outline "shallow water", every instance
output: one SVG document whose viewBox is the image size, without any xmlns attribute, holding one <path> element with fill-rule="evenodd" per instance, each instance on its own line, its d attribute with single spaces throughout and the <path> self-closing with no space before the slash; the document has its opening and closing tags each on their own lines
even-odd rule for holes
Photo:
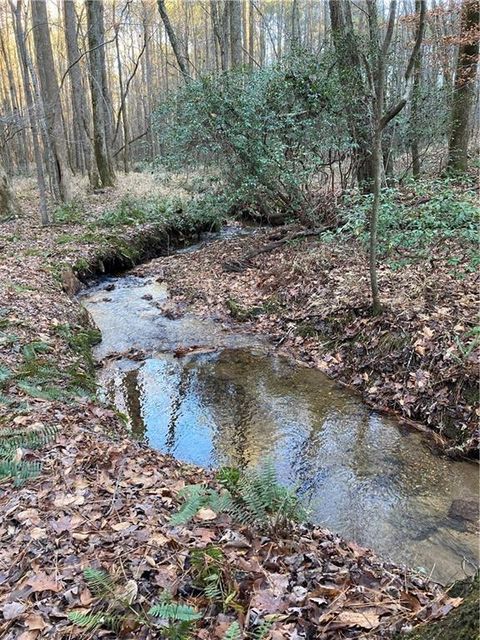
<svg viewBox="0 0 480 640">
<path fill-rule="evenodd" d="M 318 371 L 304 368 L 271 353 L 267 343 L 257 336 L 233 334 L 217 322 L 187 314 L 176 320 L 165 317 L 169 294 L 164 285 L 147 279 L 130 276 L 106 279 L 81 297 L 102 332 L 103 341 L 96 349 L 96 357 L 103 362 L 99 377 L 104 396 L 127 416 L 133 436 L 186 461 L 205 466 L 257 464 L 269 456 L 274 460 L 283 481 L 297 487 L 311 512 L 310 519 L 362 544 L 395 562 L 423 568 L 444 583 L 460 577 L 478 562 L 478 544 L 474 524 L 459 515 L 448 515 L 453 501 L 463 500 L 468 507 L 478 503 L 478 468 L 474 464 L 449 460 L 433 454 L 422 434 L 401 427 L 398 423 L 369 410 L 357 397 L 340 387 Z M 142 361 L 120 356 L 132 348 L 144 352 Z M 193 347 L 197 350 L 182 357 L 174 357 L 175 349 Z"/>
</svg>

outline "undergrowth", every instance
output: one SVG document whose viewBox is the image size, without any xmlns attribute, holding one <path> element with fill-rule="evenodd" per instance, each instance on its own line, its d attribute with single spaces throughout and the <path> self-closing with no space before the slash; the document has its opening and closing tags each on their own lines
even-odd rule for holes
<svg viewBox="0 0 480 640">
<path fill-rule="evenodd" d="M 238 523 L 256 528 L 272 535 L 288 532 L 296 522 L 304 520 L 306 516 L 297 496 L 293 491 L 279 484 L 273 463 L 269 462 L 259 468 L 242 471 L 235 468 L 223 467 L 217 474 L 217 480 L 224 488 L 220 492 L 203 485 L 189 485 L 179 492 L 184 501 L 179 511 L 170 518 L 171 526 L 186 524 L 203 508 L 208 507 L 217 513 L 226 512 Z"/>
<path fill-rule="evenodd" d="M 156 636 L 165 640 L 189 640 L 193 637 L 197 625 L 205 616 L 207 612 L 202 611 L 187 603 L 175 601 L 170 593 L 166 590 L 161 593 L 157 602 L 149 607 L 143 604 L 144 599 L 138 596 L 138 584 L 133 580 L 127 580 L 102 569 L 87 567 L 83 573 L 84 580 L 93 596 L 94 600 L 90 608 L 71 611 L 68 615 L 69 620 L 85 632 L 85 637 L 91 638 L 93 632 L 111 631 L 118 637 L 122 637 L 143 628 L 151 629 Z M 265 640 L 272 625 L 272 621 L 260 621 L 252 631 L 243 630 L 236 619 L 228 628 L 220 640 Z M 204 559 L 209 557 L 217 562 L 221 560 L 221 550 L 214 548 L 193 550 L 191 559 L 202 578 L 201 584 L 204 595 L 210 600 L 207 577 L 212 575 L 210 570 L 205 570 Z M 238 610 L 244 612 L 239 605 Z"/>
<path fill-rule="evenodd" d="M 12 478 L 17 486 L 22 484 L 26 480 L 34 477 L 40 473 L 41 466 L 38 461 L 23 460 L 25 451 L 38 449 L 54 439 L 56 432 L 55 428 L 48 426 L 43 426 L 35 429 L 32 428 L 28 429 L 2 428 L 0 434 L 0 480 L 8 478 Z"/>
<path fill-rule="evenodd" d="M 382 192 L 382 198 L 378 229 L 379 249 L 382 256 L 388 258 L 393 267 L 399 267 L 413 260 L 425 259 L 438 244 L 450 240 L 460 241 L 468 254 L 467 270 L 476 270 L 480 262 L 477 250 L 479 215 L 478 200 L 474 185 L 470 180 L 460 184 L 458 180 L 444 178 L 433 180 L 418 180 L 405 183 L 401 188 L 385 188 Z M 373 196 L 355 193 L 344 197 L 342 208 L 343 224 L 336 233 L 330 235 L 330 240 L 339 241 L 339 235 L 353 236 L 368 244 L 368 222 Z"/>
</svg>

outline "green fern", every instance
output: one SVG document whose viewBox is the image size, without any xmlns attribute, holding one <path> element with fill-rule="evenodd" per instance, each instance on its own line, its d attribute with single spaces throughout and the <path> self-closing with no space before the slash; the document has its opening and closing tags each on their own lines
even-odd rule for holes
<svg viewBox="0 0 480 640">
<path fill-rule="evenodd" d="M 233 519 L 243 524 L 257 527 L 268 530 L 272 533 L 279 529 L 289 528 L 292 523 L 302 521 L 306 515 L 295 493 L 289 489 L 279 484 L 273 463 L 269 461 L 259 468 L 245 472 L 240 478 L 232 492 L 232 498 L 231 505 L 226 509 Z"/>
<path fill-rule="evenodd" d="M 96 596 L 101 598 L 105 598 L 111 595 L 115 588 L 115 584 L 113 578 L 104 570 L 88 567 L 83 572 L 84 578 L 91 592 Z"/>
<path fill-rule="evenodd" d="M 258 469 L 235 473 L 231 468 L 221 469 L 218 474 L 219 480 L 225 488 L 222 494 L 203 485 L 193 485 L 185 487 L 180 494 L 185 500 L 179 511 L 170 518 L 170 525 L 185 524 L 194 517 L 202 507 L 207 506 L 217 513 L 226 512 L 236 521 L 244 525 L 253 526 L 273 533 L 291 528 L 292 524 L 304 520 L 306 516 L 297 496 L 293 491 L 279 484 L 273 463 L 268 462 Z"/>
<path fill-rule="evenodd" d="M 55 437 L 57 430 L 53 427 L 46 426 L 40 429 L 17 429 L 5 428 L 0 431 L 0 480 L 3 478 L 13 478 L 16 485 L 20 485 L 25 481 L 38 475 L 41 470 L 41 466 L 39 462 L 21 461 L 15 461 L 16 452 L 19 448 L 32 449 L 36 449 L 42 447 Z"/>
<path fill-rule="evenodd" d="M 148 612 L 151 616 L 168 621 L 179 622 L 191 622 L 196 621 L 202 618 L 202 614 L 198 612 L 192 607 L 188 605 L 184 605 L 171 602 L 162 602 L 152 606 Z"/>
<path fill-rule="evenodd" d="M 5 461 L 0 460 L 0 480 L 6 478 L 13 478 L 16 486 L 19 486 L 29 479 L 36 477 L 41 472 L 41 465 L 37 462 L 16 462 L 7 460 Z"/>
<path fill-rule="evenodd" d="M 0 365 L 0 386 L 4 385 L 11 378 L 13 374 L 9 368 L 2 365 Z"/>
<path fill-rule="evenodd" d="M 179 492 L 179 496 L 185 500 L 185 501 L 179 511 L 171 516 L 169 523 L 171 526 L 175 526 L 187 523 L 195 516 L 201 507 L 208 503 L 209 493 L 208 489 L 203 485 L 188 485 Z"/>
<path fill-rule="evenodd" d="M 8 428 L 0 430 L 0 458 L 9 456 L 15 452 L 17 448 L 36 449 L 40 448 L 52 440 L 53 440 L 57 433 L 57 428 L 50 426 L 45 426 L 40 429 L 12 429 Z"/>
<path fill-rule="evenodd" d="M 223 640 L 241 640 L 241 635 L 242 637 L 241 630 L 239 624 L 235 620 L 229 627 L 223 637 Z"/>
<path fill-rule="evenodd" d="M 94 613 L 90 612 L 85 613 L 77 612 L 70 612 L 68 615 L 69 620 L 78 626 L 83 628 L 87 631 L 94 631 L 100 628 L 109 629 L 115 631 L 119 630 L 125 618 L 122 616 L 116 616 L 101 612 Z"/>
<path fill-rule="evenodd" d="M 272 621 L 266 621 L 262 623 L 262 624 L 253 634 L 252 639 L 255 640 L 265 640 L 272 626 Z"/>
</svg>

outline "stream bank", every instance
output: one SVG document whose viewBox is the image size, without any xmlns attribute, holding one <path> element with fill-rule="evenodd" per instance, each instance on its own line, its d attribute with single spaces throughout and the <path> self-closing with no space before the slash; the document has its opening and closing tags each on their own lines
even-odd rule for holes
<svg viewBox="0 0 480 640">
<path fill-rule="evenodd" d="M 278 245 L 279 235 L 294 234 L 296 227 L 279 231 L 260 230 L 249 238 L 235 238 L 210 244 L 193 254 L 177 254 L 173 260 L 160 258 L 138 268 L 135 273 L 158 278 L 169 286 L 174 302 L 189 304 L 195 313 L 215 316 L 252 332 L 268 335 L 274 344 L 309 366 L 317 368 L 355 390 L 373 408 L 430 430 L 432 441 L 453 456 L 478 456 L 478 414 L 477 364 L 479 351 L 475 336 L 478 274 L 461 267 L 462 247 L 452 242 L 438 251 L 434 266 L 421 260 L 401 268 L 385 263 L 378 269 L 385 313 L 374 318 L 369 315 L 369 288 L 364 248 L 353 240 L 341 245 L 309 237 Z M 255 255 L 245 263 L 248 254 Z"/>
<path fill-rule="evenodd" d="M 120 277 L 108 277 L 83 292 L 80 298 L 102 335 L 102 342 L 93 350 L 100 367 L 98 377 L 103 399 L 123 413 L 131 436 L 183 461 L 207 468 L 255 466 L 270 456 L 281 482 L 296 487 L 309 511 L 309 518 L 397 563 L 420 568 L 427 575 L 448 585 L 478 564 L 476 521 L 478 517 L 478 469 L 475 464 L 434 455 L 426 436 L 367 408 L 354 393 L 328 379 L 323 372 L 300 365 L 286 355 L 279 355 L 266 337 L 210 316 L 199 317 L 186 306 L 175 306 L 164 283 L 128 274 Z M 193 262 L 200 247 L 191 247 L 187 253 Z M 175 253 L 161 263 L 176 261 Z"/>
<path fill-rule="evenodd" d="M 83 631 L 68 620 L 68 613 L 95 611 L 99 601 L 90 592 L 81 573 L 88 567 L 103 568 L 136 586 L 132 607 L 137 610 L 154 603 L 168 587 L 177 601 L 195 606 L 203 615 L 194 634 L 198 640 L 223 637 L 231 621 L 238 619 L 242 629 L 254 630 L 256 623 L 268 617 L 272 618 L 271 638 L 291 639 L 321 633 L 326 639 L 383 637 L 403 628 L 443 616 L 461 603 L 429 580 L 385 562 L 372 553 L 318 527 L 301 527 L 288 539 L 271 540 L 249 532 L 248 547 L 237 547 L 228 542 L 246 533 L 234 522 L 195 520 L 190 527 L 173 530 L 166 523 L 178 505 L 178 491 L 187 483 L 212 482 L 212 474 L 165 456 L 127 437 L 117 414 L 71 384 L 72 374 L 89 371 L 88 350 L 77 350 L 72 336 L 79 336 L 84 322 L 78 303 L 62 292 L 59 275 L 66 264 L 93 263 L 105 249 L 105 237 L 87 238 L 82 224 L 69 226 L 67 240 L 64 227 L 39 228 L 33 218 L 2 224 L 0 230 L 4 250 L 0 264 L 3 307 L 1 333 L 2 362 L 16 375 L 2 380 L 2 426 L 34 430 L 46 425 L 58 429 L 55 441 L 37 450 L 19 447 L 16 455 L 43 464 L 41 474 L 18 488 L 4 479 L 0 493 L 0 538 L 3 550 L 0 569 L 0 636 L 6 640 L 57 639 L 83 637 Z M 211 544 L 221 548 L 241 596 L 241 611 L 214 606 L 187 590 L 191 581 L 188 565 L 191 552 Z M 39 343 L 34 361 L 36 368 L 48 366 L 49 380 L 35 379 L 24 385 L 25 346 Z M 122 629 L 128 635 L 145 639 L 158 637 L 158 628 Z M 105 629 L 89 637 L 108 637 Z M 128 229 L 121 227 L 115 233 L 127 235 Z M 140 226 L 134 232 L 140 236 L 145 230 Z"/>
</svg>

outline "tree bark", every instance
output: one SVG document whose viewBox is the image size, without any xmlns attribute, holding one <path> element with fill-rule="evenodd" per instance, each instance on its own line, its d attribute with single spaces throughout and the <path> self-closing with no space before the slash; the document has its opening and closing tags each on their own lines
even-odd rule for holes
<svg viewBox="0 0 480 640">
<path fill-rule="evenodd" d="M 54 174 L 53 179 L 58 184 L 61 201 L 69 201 L 72 196 L 71 180 L 72 176 L 68 161 L 68 154 L 62 116 L 62 108 L 59 88 L 56 76 L 48 22 L 47 6 L 44 0 L 31 0 L 33 34 L 35 54 L 46 123 L 46 129 L 52 155 L 52 170 Z"/>
<path fill-rule="evenodd" d="M 103 4 L 102 0 L 86 0 L 89 55 L 90 83 L 92 105 L 94 148 L 94 152 L 98 173 L 98 183 L 95 187 L 106 187 L 115 185 L 115 175 L 112 162 L 108 106 L 108 98 L 106 86 L 106 77 L 104 43 Z"/>
<path fill-rule="evenodd" d="M 80 171 L 89 173 L 90 181 L 93 187 L 98 181 L 94 168 L 94 164 L 88 106 L 80 63 L 81 57 L 77 42 L 77 33 L 78 27 L 74 0 L 63 0 L 65 35 L 65 41 L 67 53 L 68 69 L 70 84 L 72 116 L 75 135 L 75 143 L 77 163 L 77 167 Z"/>
<path fill-rule="evenodd" d="M 232 68 L 239 67 L 243 64 L 242 35 L 242 4 L 240 0 L 235 0 L 230 3 L 230 31 L 231 53 L 231 64 Z"/>
<path fill-rule="evenodd" d="M 469 125 L 475 94 L 475 82 L 478 64 L 479 50 L 478 28 L 479 24 L 479 0 L 463 0 L 461 12 L 460 41 L 457 60 L 451 118 L 451 130 L 449 142 L 448 159 L 447 169 L 457 173 L 465 172 L 468 167 L 468 149 L 470 137 L 470 130 Z"/>
<path fill-rule="evenodd" d="M 170 21 L 165 5 L 165 0 L 157 0 L 158 9 L 161 17 L 176 59 L 182 75 L 186 83 L 191 79 L 188 68 L 189 63 L 188 56 L 184 53 L 183 53 L 180 45 Z"/>
<path fill-rule="evenodd" d="M 361 72 L 362 62 L 354 31 L 350 5 L 347 0 L 329 0 L 330 18 L 332 32 L 340 78 L 345 94 L 349 99 L 347 115 L 348 127 L 355 146 L 353 157 L 355 172 L 360 189 L 364 192 L 371 192 L 373 184 L 372 137 L 371 133 L 372 129 L 367 101 L 365 98 L 367 93 Z"/>
<path fill-rule="evenodd" d="M 11 0 L 10 4 L 14 20 L 14 28 L 16 45 L 20 62 L 24 92 L 29 118 L 36 171 L 38 190 L 39 188 L 40 212 L 42 226 L 50 223 L 47 202 L 46 183 L 42 156 L 40 146 L 37 122 L 37 110 L 32 91 L 29 74 L 30 62 L 28 52 L 26 47 L 24 31 L 22 21 L 22 4 L 21 0 L 17 0 L 16 4 Z"/>
<path fill-rule="evenodd" d="M 19 212 L 16 200 L 6 173 L 2 165 L 0 163 L 0 221 L 5 221 L 15 216 Z"/>
</svg>

